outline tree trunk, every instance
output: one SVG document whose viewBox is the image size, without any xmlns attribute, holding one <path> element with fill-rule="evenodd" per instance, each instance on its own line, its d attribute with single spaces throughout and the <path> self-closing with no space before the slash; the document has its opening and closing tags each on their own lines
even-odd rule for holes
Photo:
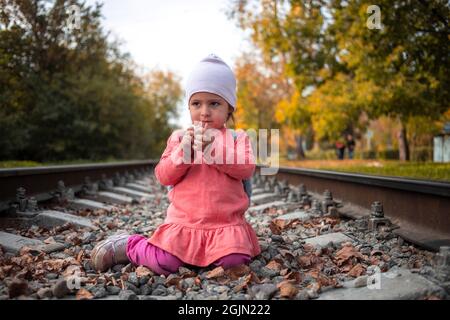
<svg viewBox="0 0 450 320">
<path fill-rule="evenodd" d="M 295 141 L 296 139 L 296 149 L 297 157 L 299 157 L 301 159 L 305 159 L 305 155 L 303 147 L 303 136 L 301 135 L 297 135 Z"/>
<path fill-rule="evenodd" d="M 399 159 L 402 161 L 409 161 L 410 159 L 410 155 L 408 142 L 407 137 L 406 126 L 403 119 L 400 122 L 401 125 L 400 130 L 398 134 L 399 152 Z"/>
</svg>

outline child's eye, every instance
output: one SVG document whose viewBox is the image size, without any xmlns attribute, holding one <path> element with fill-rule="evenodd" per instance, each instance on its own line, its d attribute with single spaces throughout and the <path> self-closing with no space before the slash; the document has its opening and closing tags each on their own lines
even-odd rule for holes
<svg viewBox="0 0 450 320">
<path fill-rule="evenodd" d="M 220 106 L 220 103 L 218 102 L 211 102 L 211 104 L 210 105 L 214 107 L 216 107 Z"/>
<path fill-rule="evenodd" d="M 201 105 L 197 102 L 193 102 L 191 105 L 195 107 L 197 107 Z"/>
</svg>

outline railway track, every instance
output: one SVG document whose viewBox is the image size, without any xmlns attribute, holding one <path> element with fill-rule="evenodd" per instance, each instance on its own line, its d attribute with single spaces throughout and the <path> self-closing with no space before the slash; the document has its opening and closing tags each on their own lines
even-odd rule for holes
<svg viewBox="0 0 450 320">
<path fill-rule="evenodd" d="M 136 161 L 123 163 L 5 170 L 0 171 L 0 299 L 135 299 L 168 300 L 339 299 L 448 299 L 450 287 L 449 208 L 449 184 L 364 176 L 287 168 L 281 168 L 277 176 L 262 176 L 257 172 L 253 178 L 253 197 L 245 218 L 254 226 L 263 252 L 248 265 L 231 269 L 186 267 L 168 277 L 158 276 L 143 266 L 118 265 L 104 273 L 96 273 L 89 263 L 90 253 L 96 243 L 115 233 L 124 231 L 149 235 L 163 222 L 168 203 L 166 188 L 158 184 L 153 174 L 154 161 Z"/>
</svg>

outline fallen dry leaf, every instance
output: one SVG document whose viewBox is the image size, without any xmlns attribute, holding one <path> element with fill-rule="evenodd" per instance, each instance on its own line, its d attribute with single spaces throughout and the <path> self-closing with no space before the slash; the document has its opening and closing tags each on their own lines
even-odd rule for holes
<svg viewBox="0 0 450 320">
<path fill-rule="evenodd" d="M 350 259 L 352 258 L 356 258 L 361 260 L 365 260 L 362 254 L 351 245 L 347 246 L 345 246 L 340 250 L 336 253 L 336 265 L 341 266 Z"/>
<path fill-rule="evenodd" d="M 82 272 L 80 266 L 76 265 L 69 265 L 62 274 L 65 278 L 74 275 L 80 276 L 84 275 L 84 272 Z"/>
<path fill-rule="evenodd" d="M 178 270 L 180 274 L 183 279 L 194 277 L 198 276 L 197 275 L 195 272 L 185 267 L 179 267 L 179 270 Z"/>
<path fill-rule="evenodd" d="M 300 272 L 296 271 L 292 271 L 283 277 L 287 280 L 293 280 L 298 284 L 300 283 L 302 278 Z"/>
<path fill-rule="evenodd" d="M 280 253 L 284 258 L 293 259 L 295 258 L 294 254 L 289 250 L 283 249 L 278 249 L 278 250 Z"/>
<path fill-rule="evenodd" d="M 221 277 L 216 278 L 216 282 L 220 284 L 221 285 L 228 285 L 231 281 L 231 279 L 225 276 L 221 276 Z"/>
<path fill-rule="evenodd" d="M 175 276 L 174 277 L 170 277 L 165 283 L 166 286 L 170 286 L 174 285 L 178 287 L 180 286 L 179 284 L 182 279 L 181 277 Z"/>
<path fill-rule="evenodd" d="M 294 222 L 298 222 L 300 220 L 296 219 L 289 220 L 285 219 L 274 219 L 273 222 L 280 230 L 282 230 L 290 228 Z"/>
<path fill-rule="evenodd" d="M 137 276 L 138 277 L 140 278 L 146 276 L 152 276 L 153 274 L 153 272 L 151 270 L 144 266 L 138 266 L 135 271 Z"/>
<path fill-rule="evenodd" d="M 246 276 L 242 282 L 234 287 L 233 290 L 236 293 L 240 291 L 250 283 L 252 276 L 251 274 L 250 274 Z"/>
<path fill-rule="evenodd" d="M 311 255 L 305 255 L 297 257 L 297 261 L 300 267 L 305 268 L 310 267 L 312 264 L 311 259 Z"/>
<path fill-rule="evenodd" d="M 237 285 L 233 288 L 234 292 L 238 292 L 244 288 L 248 286 L 248 284 L 253 283 L 255 283 L 260 284 L 261 282 L 257 275 L 252 271 L 243 279 L 243 281 L 239 284 Z"/>
<path fill-rule="evenodd" d="M 357 277 L 361 276 L 361 275 L 365 274 L 365 270 L 366 271 L 363 265 L 358 263 L 358 264 L 353 267 L 348 273 L 348 275 L 356 278 Z"/>
<path fill-rule="evenodd" d="M 280 235 L 281 234 L 281 230 L 279 226 L 277 226 L 272 220 L 269 225 L 269 227 L 272 233 L 276 235 Z"/>
<path fill-rule="evenodd" d="M 265 267 L 272 270 L 277 271 L 278 271 L 278 272 L 282 270 L 283 266 L 278 262 L 274 260 L 271 260 Z"/>
<path fill-rule="evenodd" d="M 299 292 L 298 288 L 292 284 L 289 280 L 285 280 L 278 284 L 277 287 L 279 288 L 280 294 L 281 297 L 292 298 Z"/>
<path fill-rule="evenodd" d="M 78 290 L 76 294 L 76 300 L 89 300 L 93 298 L 93 294 L 87 290 L 83 288 L 82 288 Z"/>
<path fill-rule="evenodd" d="M 241 264 L 228 269 L 225 272 L 225 274 L 231 278 L 231 280 L 236 280 L 250 272 L 250 267 L 244 264 Z"/>
<path fill-rule="evenodd" d="M 225 273 L 223 267 L 219 266 L 212 270 L 207 273 L 206 278 L 208 279 L 220 277 L 224 275 Z"/>
</svg>

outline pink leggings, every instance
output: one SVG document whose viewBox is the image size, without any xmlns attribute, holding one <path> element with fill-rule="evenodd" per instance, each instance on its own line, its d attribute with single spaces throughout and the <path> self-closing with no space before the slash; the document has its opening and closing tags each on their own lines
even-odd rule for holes
<svg viewBox="0 0 450 320">
<path fill-rule="evenodd" d="M 185 263 L 173 255 L 164 250 L 149 243 L 146 237 L 139 235 L 133 235 L 128 239 L 126 252 L 129 259 L 133 264 L 146 266 L 156 273 L 167 275 L 177 272 L 179 267 L 185 265 Z M 212 263 L 216 266 L 221 266 L 225 269 L 241 264 L 248 264 L 252 258 L 248 255 L 235 253 L 237 254 L 230 254 L 219 259 Z"/>
</svg>

